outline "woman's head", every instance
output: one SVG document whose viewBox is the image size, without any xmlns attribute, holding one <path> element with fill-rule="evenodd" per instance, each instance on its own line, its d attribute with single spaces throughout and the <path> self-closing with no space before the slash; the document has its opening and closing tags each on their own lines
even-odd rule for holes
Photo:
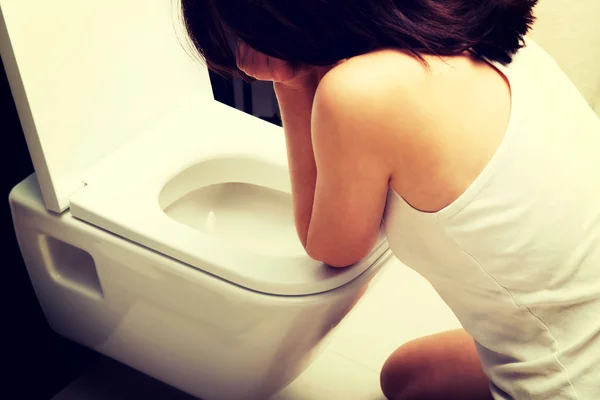
<svg viewBox="0 0 600 400">
<path fill-rule="evenodd" d="M 514 54 L 522 45 L 522 40 L 533 22 L 533 8 L 538 0 L 181 0 L 184 20 L 189 36 L 211 70 L 221 73 L 234 74 L 238 72 L 235 62 L 235 40 L 241 40 L 261 52 L 296 64 L 325 65 L 382 48 L 397 48 L 410 52 L 418 58 L 421 54 L 452 55 L 471 49 L 492 60 L 508 63 Z"/>
</svg>

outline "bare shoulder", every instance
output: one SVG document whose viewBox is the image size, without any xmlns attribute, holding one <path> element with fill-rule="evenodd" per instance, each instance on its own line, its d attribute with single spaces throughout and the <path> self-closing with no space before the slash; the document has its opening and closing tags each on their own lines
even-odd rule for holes
<svg viewBox="0 0 600 400">
<path fill-rule="evenodd" d="M 427 77 L 428 72 L 421 62 L 412 56 L 400 51 L 390 50 L 382 50 L 348 59 L 330 70 L 321 81 L 317 92 L 318 100 L 324 105 L 342 107 L 352 113 L 356 111 L 365 112 L 384 112 L 400 100 L 407 100 L 418 91 L 418 87 L 423 84 Z M 398 101 L 391 102 L 390 96 Z M 353 110 L 356 106 L 360 110 Z"/>
<path fill-rule="evenodd" d="M 419 110 L 421 104 L 425 104 L 422 87 L 427 84 L 429 72 L 420 61 L 409 55 L 398 51 L 384 50 L 352 58 L 336 66 L 323 77 L 318 87 L 313 106 L 313 122 L 322 126 L 326 124 L 329 129 L 325 129 L 328 135 L 335 134 L 343 135 L 343 140 L 353 139 L 360 144 L 365 144 L 380 151 L 396 146 L 409 129 L 417 129 L 419 124 L 425 121 Z"/>
<path fill-rule="evenodd" d="M 494 129 L 505 120 L 507 100 L 511 97 L 504 80 L 493 67 L 472 55 L 466 54 L 443 58 L 425 55 L 426 65 L 410 54 L 397 50 L 381 50 L 352 58 L 331 69 L 320 82 L 314 102 L 313 111 L 347 123 L 347 128 L 358 127 L 360 132 L 375 133 L 382 139 L 394 140 L 402 137 L 413 142 L 407 144 L 414 145 L 415 140 L 425 147 L 429 143 L 445 141 L 447 136 L 454 137 L 458 134 L 473 133 Z M 375 125 L 377 130 L 364 128 Z"/>
</svg>

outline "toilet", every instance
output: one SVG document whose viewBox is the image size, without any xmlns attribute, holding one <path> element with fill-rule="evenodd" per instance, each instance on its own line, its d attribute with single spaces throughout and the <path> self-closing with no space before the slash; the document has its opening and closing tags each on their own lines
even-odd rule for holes
<svg viewBox="0 0 600 400">
<path fill-rule="evenodd" d="M 183 46 L 173 3 L 169 0 L 108 0 L 94 7 L 78 0 L 1 0 L 1 53 L 36 172 L 11 190 L 10 201 L 16 235 L 35 291 L 51 328 L 59 334 L 204 400 L 267 399 L 295 379 L 326 344 L 330 333 L 361 298 L 374 276 L 392 257 L 383 235 L 363 261 L 344 269 L 331 268 L 308 257 L 298 240 L 294 225 L 285 144 L 281 128 L 214 101 L 208 72 Z"/>
</svg>

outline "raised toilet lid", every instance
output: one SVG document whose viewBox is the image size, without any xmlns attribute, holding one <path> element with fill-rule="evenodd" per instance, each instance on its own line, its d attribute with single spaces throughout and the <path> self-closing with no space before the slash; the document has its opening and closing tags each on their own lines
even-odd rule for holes
<svg viewBox="0 0 600 400">
<path fill-rule="evenodd" d="M 138 134 L 164 112 L 192 93 L 200 94 L 209 99 L 213 98 L 208 71 L 184 49 L 186 43 L 178 17 L 177 2 L 166 0 L 105 0 L 98 4 L 79 0 L 0 0 L 0 51 L 47 210 L 61 212 L 69 207 L 69 197 L 84 186 L 81 174 Z"/>
</svg>

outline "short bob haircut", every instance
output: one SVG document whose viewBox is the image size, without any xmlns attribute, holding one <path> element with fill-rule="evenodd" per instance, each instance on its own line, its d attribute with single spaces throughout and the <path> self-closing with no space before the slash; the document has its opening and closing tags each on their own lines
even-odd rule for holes
<svg viewBox="0 0 600 400">
<path fill-rule="evenodd" d="M 469 49 L 489 59 L 506 64 L 510 63 L 514 54 L 523 46 L 523 38 L 534 22 L 533 10 L 538 0 L 180 0 L 183 20 L 190 39 L 209 69 L 224 76 L 245 75 L 237 69 L 235 58 L 235 43 L 240 40 L 257 50 L 271 56 L 285 60 L 295 65 L 329 65 L 344 59 L 384 48 L 395 48 L 409 52 L 422 61 L 424 54 L 444 56 L 457 55 Z"/>
</svg>

